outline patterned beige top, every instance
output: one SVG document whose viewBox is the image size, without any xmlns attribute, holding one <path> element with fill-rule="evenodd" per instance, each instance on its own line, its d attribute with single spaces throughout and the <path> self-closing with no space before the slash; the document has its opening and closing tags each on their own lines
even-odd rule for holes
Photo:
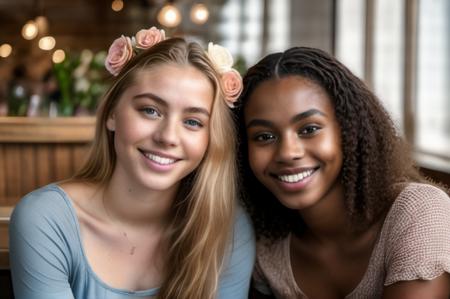
<svg viewBox="0 0 450 299">
<path fill-rule="evenodd" d="M 357 287 L 344 298 L 350 299 L 363 298 L 378 298 L 382 296 L 383 287 L 400 281 L 421 280 L 430 280 L 439 276 L 445 272 L 450 273 L 450 198 L 446 193 L 439 189 L 430 185 L 413 183 L 407 186 L 399 195 L 388 212 L 377 241 L 372 252 L 366 272 Z M 289 236 L 271 245 L 261 241 L 257 243 L 257 259 L 253 276 L 255 288 L 260 292 L 267 295 L 273 294 L 276 298 L 291 299 L 306 299 L 307 297 L 297 285 L 294 278 L 290 262 L 290 234 Z"/>
</svg>

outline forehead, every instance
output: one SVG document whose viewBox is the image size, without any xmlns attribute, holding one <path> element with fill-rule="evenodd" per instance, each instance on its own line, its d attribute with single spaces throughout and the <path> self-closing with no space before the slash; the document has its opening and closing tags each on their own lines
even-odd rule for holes
<svg viewBox="0 0 450 299">
<path fill-rule="evenodd" d="M 162 95 L 181 94 L 189 95 L 193 94 L 212 95 L 213 90 L 213 86 L 206 74 L 191 65 L 178 65 L 170 63 L 155 65 L 154 67 L 139 70 L 135 75 L 133 84 L 130 89 L 135 92 L 143 92 L 151 90 Z"/>
<path fill-rule="evenodd" d="M 189 64 L 184 64 L 182 65 L 169 62 L 170 63 L 160 63 L 153 65 L 149 67 L 145 67 L 140 69 L 135 73 L 133 77 L 133 81 L 134 85 L 145 84 L 150 84 L 154 82 L 161 83 L 171 83 L 184 79 L 190 79 L 195 80 L 204 81 L 209 84 L 211 84 L 209 79 L 206 74 L 201 71 L 195 67 Z"/>
<path fill-rule="evenodd" d="M 299 76 L 289 76 L 281 78 L 276 78 L 265 81 L 258 85 L 249 98 L 245 108 L 245 114 L 268 114 L 283 113 L 288 115 L 314 108 L 328 112 L 333 111 L 332 103 L 327 93 L 320 85 L 309 79 Z"/>
<path fill-rule="evenodd" d="M 214 99 L 214 94 L 213 85 L 205 74 L 191 65 L 178 65 L 177 64 L 165 64 L 157 65 L 139 70 L 134 75 L 133 82 L 125 90 L 118 101 L 118 105 L 127 105 L 131 99 L 138 98 L 153 98 L 146 96 L 142 97 L 139 95 L 146 95 L 151 94 L 164 101 L 168 106 L 177 107 L 203 107 L 209 111 Z"/>
</svg>

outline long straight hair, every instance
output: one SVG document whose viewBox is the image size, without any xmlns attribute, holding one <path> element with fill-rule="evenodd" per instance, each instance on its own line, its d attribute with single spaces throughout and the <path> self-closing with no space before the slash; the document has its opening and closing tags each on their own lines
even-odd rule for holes
<svg viewBox="0 0 450 299">
<path fill-rule="evenodd" d="M 124 91 L 132 84 L 140 71 L 151 71 L 155 66 L 164 64 L 189 65 L 199 70 L 209 79 L 214 91 L 214 95 L 209 128 L 209 143 L 205 155 L 197 169 L 182 180 L 172 208 L 172 218 L 167 237 L 169 249 L 165 267 L 165 276 L 157 298 L 211 299 L 216 297 L 219 278 L 230 244 L 237 191 L 236 182 L 237 172 L 235 152 L 236 137 L 231 112 L 225 103 L 218 73 L 202 48 L 197 43 L 188 43 L 182 39 L 172 38 L 159 43 L 136 56 L 126 65 L 105 95 L 98 109 L 95 138 L 87 162 L 73 178 L 105 185 L 108 183 L 113 173 L 116 160 L 116 154 L 114 148 L 114 133 L 107 130 L 106 122 Z"/>
</svg>

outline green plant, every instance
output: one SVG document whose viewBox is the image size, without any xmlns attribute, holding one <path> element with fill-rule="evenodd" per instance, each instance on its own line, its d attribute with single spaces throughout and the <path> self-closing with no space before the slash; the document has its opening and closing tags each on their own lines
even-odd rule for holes
<svg viewBox="0 0 450 299">
<path fill-rule="evenodd" d="M 53 69 L 54 74 L 57 80 L 60 92 L 60 97 L 58 105 L 58 114 L 62 116 L 67 116 L 93 114 L 97 105 L 98 101 L 107 88 L 106 78 L 107 74 L 104 68 L 104 64 L 106 52 L 102 51 L 95 53 L 85 49 L 78 54 L 72 55 L 68 55 L 64 61 L 60 63 L 54 64 Z"/>
</svg>

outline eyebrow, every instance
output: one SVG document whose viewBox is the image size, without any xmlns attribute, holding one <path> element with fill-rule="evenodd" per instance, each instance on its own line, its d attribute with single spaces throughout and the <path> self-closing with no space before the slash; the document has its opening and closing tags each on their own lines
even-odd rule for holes
<svg viewBox="0 0 450 299">
<path fill-rule="evenodd" d="M 159 104 L 165 107 L 169 106 L 167 102 L 162 98 L 152 93 L 144 93 L 133 96 L 133 100 L 141 98 L 147 98 L 153 100 Z M 183 111 L 189 113 L 200 113 L 205 115 L 210 118 L 210 114 L 208 110 L 204 108 L 200 107 L 188 107 L 183 110 Z"/>
<path fill-rule="evenodd" d="M 143 94 L 134 95 L 132 99 L 134 100 L 142 98 L 146 98 L 151 99 L 166 107 L 168 106 L 167 102 L 165 101 L 160 97 L 152 93 L 141 93 Z"/>
<path fill-rule="evenodd" d="M 319 115 L 326 116 L 326 114 L 321 111 L 317 109 L 311 109 L 304 112 L 298 114 L 292 117 L 291 121 L 289 122 L 294 123 L 317 114 Z M 273 125 L 274 124 L 270 121 L 261 119 L 253 119 L 246 125 L 246 129 L 247 128 L 255 126 L 261 126 L 272 127 Z"/>
<path fill-rule="evenodd" d="M 326 116 L 326 114 L 319 110 L 314 108 L 309 110 L 308 110 L 304 112 L 300 113 L 296 115 L 291 119 L 291 123 L 297 122 L 303 119 L 310 117 L 310 116 L 318 114 L 319 115 Z"/>
</svg>

